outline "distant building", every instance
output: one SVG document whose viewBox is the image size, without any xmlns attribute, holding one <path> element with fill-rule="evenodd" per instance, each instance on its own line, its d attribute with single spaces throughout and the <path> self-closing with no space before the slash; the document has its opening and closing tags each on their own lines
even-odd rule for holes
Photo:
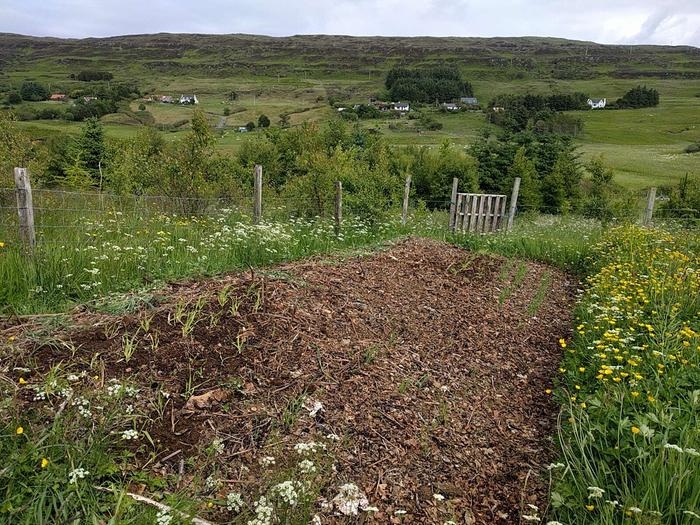
<svg viewBox="0 0 700 525">
<path fill-rule="evenodd" d="M 84 102 L 88 103 L 90 102 L 98 99 L 98 97 L 94 96 L 84 96 L 83 98 Z"/>
<path fill-rule="evenodd" d="M 604 99 L 588 99 L 587 102 L 591 109 L 601 109 L 605 108 L 607 102 L 606 98 L 602 98 Z"/>
<path fill-rule="evenodd" d="M 440 105 L 443 108 L 447 111 L 456 112 L 456 111 L 460 111 L 461 107 L 458 104 L 454 103 L 444 103 Z"/>
<path fill-rule="evenodd" d="M 66 95 L 61 93 L 54 93 L 50 95 L 49 100 L 54 101 L 63 101 L 66 99 Z"/>
<path fill-rule="evenodd" d="M 495 106 L 491 108 L 494 112 L 498 112 L 499 113 L 505 111 L 505 108 L 501 106 Z"/>
<path fill-rule="evenodd" d="M 410 107 L 408 103 L 404 103 L 398 102 L 397 103 L 393 103 L 392 108 L 394 111 L 407 112 L 409 111 Z"/>
<path fill-rule="evenodd" d="M 179 102 L 181 104 L 187 104 L 194 105 L 198 104 L 198 100 L 196 95 L 181 95 Z"/>
<path fill-rule="evenodd" d="M 245 126 L 240 126 L 238 129 L 239 132 L 242 133 L 248 132 L 248 128 Z"/>
<path fill-rule="evenodd" d="M 467 105 L 478 105 L 478 101 L 477 98 L 473 97 L 461 97 L 460 100 L 461 103 Z"/>
<path fill-rule="evenodd" d="M 337 110 L 337 112 L 342 112 L 346 110 L 348 108 L 342 107 L 338 107 Z"/>
<path fill-rule="evenodd" d="M 159 97 L 159 101 L 162 103 L 173 103 L 173 97 L 171 96 L 166 96 L 164 95 Z"/>
</svg>

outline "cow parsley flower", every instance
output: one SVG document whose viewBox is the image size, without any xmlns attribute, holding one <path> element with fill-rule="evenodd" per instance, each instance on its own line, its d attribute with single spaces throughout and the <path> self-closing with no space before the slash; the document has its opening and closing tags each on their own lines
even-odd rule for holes
<svg viewBox="0 0 700 525">
<path fill-rule="evenodd" d="M 68 480 L 70 484 L 76 484 L 79 479 L 83 479 L 91 473 L 83 468 L 76 468 L 71 471 L 68 476 Z"/>
<path fill-rule="evenodd" d="M 357 515 L 359 510 L 367 507 L 369 502 L 357 485 L 353 483 L 346 483 L 339 488 L 339 493 L 333 498 L 332 502 L 341 514 L 349 516 L 352 515 Z"/>
<path fill-rule="evenodd" d="M 244 504 L 241 494 L 234 492 L 229 492 L 226 497 L 226 506 L 228 510 L 235 513 L 239 513 L 242 508 Z"/>
<path fill-rule="evenodd" d="M 306 460 L 302 460 L 299 464 L 299 467 L 302 473 L 307 474 L 311 474 L 315 473 L 317 469 L 316 468 L 315 464 L 311 461 L 307 459 L 304 459 Z"/>
<path fill-rule="evenodd" d="M 260 459 L 260 464 L 264 467 L 268 467 L 274 465 L 275 465 L 275 457 L 271 456 L 265 456 Z"/>
<path fill-rule="evenodd" d="M 172 517 L 167 510 L 163 509 L 158 512 L 156 518 L 156 525 L 168 525 L 172 522 Z"/>
<path fill-rule="evenodd" d="M 605 490 L 595 486 L 589 486 L 588 489 L 589 493 L 588 497 L 589 499 L 594 498 L 601 498 L 605 492 Z"/>
<path fill-rule="evenodd" d="M 254 506 L 255 515 L 255 519 L 248 521 L 246 525 L 270 525 L 273 523 L 274 515 L 274 509 L 265 496 L 261 496 Z"/>
<path fill-rule="evenodd" d="M 131 429 L 122 432 L 121 436 L 123 440 L 137 440 L 139 436 L 139 432 L 135 430 Z"/>
</svg>

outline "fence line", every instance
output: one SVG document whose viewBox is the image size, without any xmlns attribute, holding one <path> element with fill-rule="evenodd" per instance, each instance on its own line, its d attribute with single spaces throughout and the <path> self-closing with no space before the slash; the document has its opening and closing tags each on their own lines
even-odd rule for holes
<svg viewBox="0 0 700 525">
<path fill-rule="evenodd" d="M 30 253 L 36 242 L 36 232 L 40 233 L 38 241 L 42 243 L 52 242 L 50 232 L 116 227 L 128 221 L 148 219 L 150 226 L 177 226 L 179 221 L 185 221 L 184 227 L 194 220 L 220 220 L 222 213 L 240 214 L 241 220 L 252 220 L 255 225 L 267 218 L 278 218 L 282 212 L 290 217 L 315 216 L 334 219 L 336 234 L 341 234 L 344 202 L 342 184 L 336 183 L 334 194 L 318 198 L 269 194 L 263 183 L 263 167 L 256 164 L 253 173 L 253 192 L 247 195 L 237 193 L 228 198 L 175 197 L 164 195 L 119 195 L 100 192 L 59 189 L 31 189 L 28 171 L 16 167 L 15 188 L 0 188 L 0 243 L 13 243 L 10 232 L 14 231 L 17 238 Z M 520 213 L 541 208 L 518 203 L 519 179 L 515 181 L 509 200 L 503 195 L 499 195 L 496 201 L 500 208 L 496 210 L 488 194 L 459 193 L 459 180 L 454 178 L 451 198 L 426 200 L 411 198 L 411 176 L 407 173 L 401 204 L 401 224 L 407 225 L 409 208 L 450 211 L 449 226 L 453 231 L 491 231 L 512 228 L 515 217 Z M 647 192 L 645 207 L 620 209 L 613 212 L 604 207 L 586 208 L 587 212 L 611 213 L 611 218 L 637 218 L 647 226 L 655 219 L 656 187 Z M 680 208 L 665 208 L 659 218 L 684 221 L 700 215 L 699 211 Z M 465 202 L 477 203 L 475 196 L 484 195 L 487 199 L 489 217 L 482 219 L 478 204 L 476 210 L 464 209 Z M 470 227 L 473 220 L 484 226 L 475 228 Z M 490 221 L 490 229 L 484 221 Z"/>
</svg>

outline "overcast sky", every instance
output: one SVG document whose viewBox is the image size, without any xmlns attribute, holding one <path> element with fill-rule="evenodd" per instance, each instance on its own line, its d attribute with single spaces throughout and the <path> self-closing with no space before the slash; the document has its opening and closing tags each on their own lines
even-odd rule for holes
<svg viewBox="0 0 700 525">
<path fill-rule="evenodd" d="M 0 0 L 0 31 L 41 36 L 79 37 L 164 32 L 229 33 L 247 33 L 280 36 L 298 34 L 477 36 L 552 36 L 608 43 L 685 44 L 700 46 L 700 0 L 591 0 L 587 1 L 533 0 L 187 0 Z"/>
</svg>

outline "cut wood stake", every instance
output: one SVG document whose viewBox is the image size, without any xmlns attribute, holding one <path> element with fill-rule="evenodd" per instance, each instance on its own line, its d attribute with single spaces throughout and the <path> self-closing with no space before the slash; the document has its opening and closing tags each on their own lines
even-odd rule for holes
<svg viewBox="0 0 700 525">
<path fill-rule="evenodd" d="M 509 212 L 507 224 L 507 231 L 511 231 L 512 229 L 514 217 L 517 206 L 517 202 L 521 178 L 517 176 L 514 181 L 512 192 Z"/>
<path fill-rule="evenodd" d="M 342 215 L 342 181 L 336 181 L 335 186 L 336 190 L 335 203 L 335 233 L 337 237 L 340 233 L 341 229 Z"/>
<path fill-rule="evenodd" d="M 262 216 L 262 165 L 255 165 L 254 174 L 254 197 L 253 220 L 254 224 L 258 224 L 261 220 Z"/>
<path fill-rule="evenodd" d="M 16 167 L 14 170 L 14 175 L 16 190 L 17 207 L 19 218 L 20 234 L 26 253 L 33 254 L 36 242 L 34 223 L 34 213 L 31 186 L 27 169 Z"/>
<path fill-rule="evenodd" d="M 405 182 L 404 192 L 403 196 L 402 219 L 402 225 L 406 226 L 409 201 L 411 182 L 411 175 L 407 174 Z"/>
<path fill-rule="evenodd" d="M 657 187 L 651 187 L 648 192 L 647 204 L 646 206 L 644 220 L 644 225 L 647 226 L 651 225 L 652 221 Z"/>
<path fill-rule="evenodd" d="M 450 230 L 454 231 L 456 220 L 456 202 L 457 198 L 458 188 L 459 179 L 455 177 L 453 180 L 451 198 L 450 203 L 450 207 L 449 226 Z"/>
</svg>

